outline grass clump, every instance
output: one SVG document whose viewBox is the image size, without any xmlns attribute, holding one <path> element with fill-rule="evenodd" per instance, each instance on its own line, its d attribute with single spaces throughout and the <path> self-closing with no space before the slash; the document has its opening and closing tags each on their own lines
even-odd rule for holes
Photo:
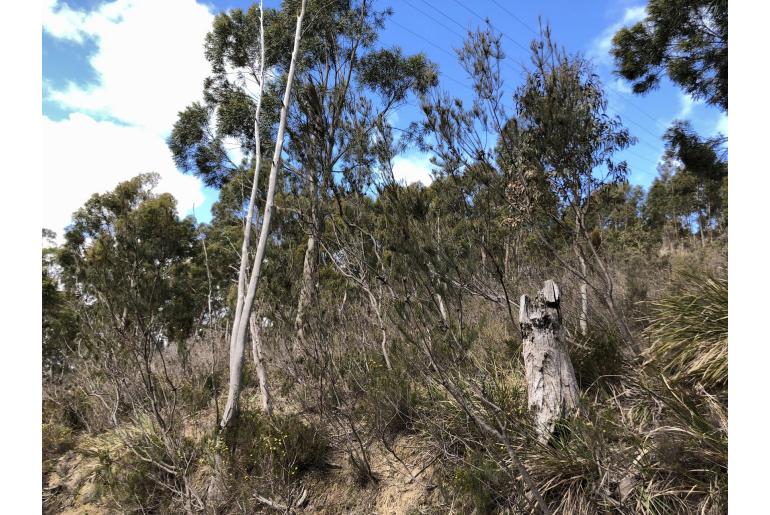
<svg viewBox="0 0 770 515">
<path fill-rule="evenodd" d="M 673 380 L 700 384 L 709 389 L 726 388 L 728 379 L 728 281 L 724 272 L 714 275 L 707 273 L 682 272 L 680 279 L 674 288 L 658 300 L 650 302 L 651 311 L 646 332 L 651 344 L 646 353 L 648 363 L 655 366 Z"/>
</svg>

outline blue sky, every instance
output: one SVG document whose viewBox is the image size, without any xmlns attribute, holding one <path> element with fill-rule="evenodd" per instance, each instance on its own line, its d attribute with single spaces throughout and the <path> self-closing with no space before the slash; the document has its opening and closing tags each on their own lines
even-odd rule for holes
<svg viewBox="0 0 770 515">
<path fill-rule="evenodd" d="M 178 199 L 180 214 L 194 213 L 200 221 L 207 221 L 217 192 L 202 187 L 198 180 L 176 170 L 164 142 L 179 109 L 200 98 L 202 81 L 208 72 L 201 45 L 215 13 L 235 7 L 248 7 L 252 2 L 231 0 L 208 2 L 189 0 L 47 0 L 43 16 L 43 103 L 44 225 L 60 233 L 72 214 L 92 193 L 111 189 L 119 181 L 143 172 L 154 171 L 161 175 L 160 190 L 172 192 Z M 400 45 L 406 53 L 423 52 L 441 68 L 443 89 L 466 100 L 470 100 L 470 81 L 454 57 L 453 49 L 459 46 L 466 28 L 479 26 L 486 17 L 502 34 L 507 57 L 503 73 L 509 93 L 521 82 L 521 64 L 530 62 L 527 49 L 540 19 L 549 23 L 555 40 L 572 52 L 580 52 L 592 59 L 608 93 L 610 108 L 617 113 L 639 142 L 619 156 L 630 163 L 630 181 L 647 187 L 656 175 L 656 164 L 664 148 L 659 138 L 674 119 L 689 119 L 700 133 L 708 135 L 727 131 L 727 117 L 714 108 L 695 102 L 665 80 L 659 89 L 645 96 L 633 96 L 625 83 L 615 76 L 608 51 L 610 38 L 619 27 L 642 18 L 645 0 L 544 1 L 494 0 L 466 2 L 455 0 L 378 0 L 377 7 L 391 6 L 395 12 L 381 36 L 382 46 Z M 413 150 L 396 160 L 396 170 L 404 180 L 430 182 L 428 157 Z M 421 115 L 415 104 L 400 108 L 395 125 L 404 126 Z M 280 2 L 270 0 L 264 5 L 275 6 Z"/>
</svg>

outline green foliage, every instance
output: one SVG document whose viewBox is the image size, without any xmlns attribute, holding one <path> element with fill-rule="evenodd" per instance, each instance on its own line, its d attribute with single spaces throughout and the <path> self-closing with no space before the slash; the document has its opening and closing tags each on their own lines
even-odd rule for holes
<svg viewBox="0 0 770 515">
<path fill-rule="evenodd" d="M 43 250 L 42 283 L 42 352 L 44 369 L 53 372 L 66 368 L 66 355 L 73 346 L 78 335 L 78 314 L 76 308 L 76 301 L 71 293 L 64 289 L 60 289 L 55 270 L 55 250 L 49 248 Z"/>
<path fill-rule="evenodd" d="M 576 335 L 576 340 L 570 346 L 570 355 L 578 382 L 584 389 L 593 386 L 601 377 L 622 374 L 624 361 L 621 350 L 622 346 L 622 340 L 615 330 L 604 328 L 600 330 L 596 328 L 586 336 Z M 591 323 L 590 327 L 595 328 L 596 324 Z"/>
<path fill-rule="evenodd" d="M 73 215 L 73 222 L 65 234 L 66 242 L 59 252 L 58 260 L 63 270 L 62 276 L 67 289 L 76 293 L 81 302 L 81 310 L 86 309 L 91 299 L 100 301 L 92 306 L 92 310 L 99 310 L 124 328 L 130 325 L 146 336 L 156 337 L 161 330 L 172 340 L 180 340 L 190 333 L 196 314 L 194 306 L 202 307 L 204 271 L 194 260 L 200 256 L 195 225 L 191 219 L 178 220 L 175 199 L 169 194 L 153 195 L 149 189 L 156 184 L 157 176 L 142 175 L 118 185 L 114 191 L 103 194 L 94 194 L 88 202 Z"/>
<path fill-rule="evenodd" d="M 620 29 L 614 37 L 612 51 L 620 75 L 632 82 L 634 93 L 644 93 L 658 86 L 663 73 L 696 99 L 701 99 L 727 112 L 728 102 L 728 2 L 724 0 L 650 0 L 646 8 L 646 17 L 631 27 Z"/>
<path fill-rule="evenodd" d="M 555 45 L 547 32 L 544 40 L 538 43 L 533 54 L 534 69 L 527 74 L 525 83 L 514 94 L 517 113 L 513 150 L 518 165 L 545 175 L 550 188 L 562 203 L 582 207 L 589 202 L 591 195 L 606 183 L 624 182 L 627 171 L 626 162 L 615 162 L 613 155 L 634 142 L 627 129 L 623 127 L 619 118 L 608 113 L 607 102 L 601 85 L 589 62 L 578 56 L 571 56 Z"/>
<path fill-rule="evenodd" d="M 704 272 L 685 272 L 681 273 L 678 283 L 659 299 L 650 302 L 651 311 L 646 332 L 652 343 L 647 352 L 648 360 L 674 380 L 700 384 L 710 389 L 727 387 L 728 357 L 727 341 L 728 331 L 728 295 L 727 278 L 723 271 L 715 275 Z"/>
<path fill-rule="evenodd" d="M 489 458 L 483 450 L 473 450 L 467 455 L 462 463 L 457 465 L 450 473 L 446 481 L 453 494 L 459 496 L 460 500 L 458 508 L 468 512 L 487 513 L 493 513 L 500 505 L 504 504 L 509 495 L 510 479 L 497 462 Z"/>
<path fill-rule="evenodd" d="M 209 406 L 217 391 L 221 396 L 226 390 L 227 378 L 224 370 L 217 370 L 198 375 L 191 380 L 183 382 L 179 387 L 179 394 L 182 401 L 187 404 L 189 410 L 194 413 L 204 410 Z"/>
<path fill-rule="evenodd" d="M 373 488 L 398 457 L 411 473 L 425 465 L 412 485 L 436 481 L 450 510 L 481 513 L 533 511 L 532 495 L 517 462 L 521 462 L 554 513 L 720 513 L 726 497 L 726 277 L 693 273 L 670 285 L 669 272 L 678 261 L 723 261 L 720 237 L 726 233 L 726 159 L 717 140 L 702 139 L 685 124 L 677 123 L 666 134 L 667 153 L 661 174 L 648 193 L 625 182 L 626 165 L 615 158 L 633 139 L 608 108 L 602 87 L 588 61 L 557 48 L 548 35 L 533 47 L 533 66 L 514 96 L 514 116 L 499 108 L 504 92 L 496 61 L 503 58 L 500 38 L 489 30 L 473 33 L 460 53 L 478 96 L 470 108 L 436 91 L 437 71 L 424 57 L 381 46 L 376 40 L 390 11 L 377 12 L 370 2 L 309 2 L 291 111 L 274 223 L 256 301 L 259 315 L 271 319 L 262 339 L 276 411 L 270 416 L 255 408 L 256 373 L 250 359 L 242 373 L 244 392 L 237 422 L 220 433 L 212 397 L 226 389 L 227 320 L 234 304 L 233 267 L 238 262 L 246 200 L 255 177 L 253 155 L 269 152 L 293 34 L 298 0 L 265 11 L 268 65 L 277 78 L 269 83 L 259 129 L 265 149 L 253 149 L 255 105 L 233 67 L 247 74 L 257 55 L 258 9 L 232 10 L 217 16 L 204 46 L 212 71 L 204 86 L 204 100 L 181 112 L 168 143 L 179 166 L 221 190 L 210 225 L 178 218 L 172 196 L 152 194 L 153 176 L 140 176 L 92 198 L 75 215 L 62 247 L 43 251 L 44 360 L 69 373 L 45 376 L 43 445 L 48 464 L 68 448 L 98 463 L 95 479 L 102 500 L 126 512 L 255 511 L 255 493 L 291 506 L 311 480 L 322 488 L 339 476 L 324 469 L 328 455 L 348 457 L 358 486 Z M 562 313 L 581 393 L 581 409 L 563 421 L 547 444 L 540 443 L 529 415 L 515 300 L 552 277 L 562 286 Z M 386 114 L 416 92 L 427 116 L 419 142 L 434 153 L 432 184 L 403 186 L 392 180 L 393 158 L 412 141 L 413 132 L 395 141 Z M 619 315 L 639 338 L 633 319 L 645 316 L 649 368 L 621 356 L 622 337 L 600 292 L 602 280 L 615 297 Z M 577 246 L 589 257 L 589 333 L 577 336 L 580 280 L 572 270 Z M 681 257 L 657 251 L 668 242 L 692 241 L 696 221 L 716 243 L 703 249 L 683 246 Z M 307 284 L 315 290 L 302 340 L 296 338 L 297 297 Z M 256 204 L 263 205 L 269 160 L 262 160 Z M 236 140 L 247 159 L 232 164 L 223 147 Z M 304 263 L 310 233 L 321 250 Z M 219 501 L 209 488 L 219 480 L 223 487 Z M 163 349 L 163 333 L 178 345 Z M 578 235 L 576 213 L 587 230 Z M 315 265 L 308 281 L 302 268 Z M 618 493 L 625 478 L 629 493 Z"/>
</svg>

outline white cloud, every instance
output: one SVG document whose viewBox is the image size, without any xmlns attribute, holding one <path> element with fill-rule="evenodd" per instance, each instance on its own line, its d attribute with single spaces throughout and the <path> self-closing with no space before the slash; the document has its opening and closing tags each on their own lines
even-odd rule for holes
<svg viewBox="0 0 770 515">
<path fill-rule="evenodd" d="M 210 70 L 203 54 L 204 37 L 211 27 L 213 16 L 208 7 L 191 0 L 117 0 L 103 4 L 92 11 L 75 10 L 56 0 L 47 0 L 43 9 L 43 30 L 54 37 L 79 43 L 92 38 L 97 49 L 88 59 L 98 78 L 98 83 L 83 87 L 71 82 L 60 91 L 45 85 L 46 99 L 73 113 L 59 122 L 43 117 L 43 215 L 45 226 L 58 232 L 69 223 L 70 216 L 92 193 L 110 190 L 119 182 L 144 172 L 155 171 L 162 177 L 158 190 L 171 192 L 178 199 L 180 215 L 187 214 L 194 203 L 199 206 L 203 202 L 202 182 L 177 171 L 165 142 L 178 113 L 191 103 L 201 98 L 202 84 Z"/>
<path fill-rule="evenodd" d="M 59 0 L 44 0 L 43 9 L 43 30 L 54 37 L 64 39 L 78 43 L 84 42 L 84 32 L 80 29 L 86 25 L 87 16 L 83 13 L 72 10 L 67 4 L 57 5 Z"/>
<path fill-rule="evenodd" d="M 676 119 L 684 119 L 688 118 L 692 111 L 695 106 L 700 104 L 703 102 L 695 99 L 691 95 L 684 93 L 680 93 L 680 102 L 681 106 L 680 110 L 676 116 Z"/>
<path fill-rule="evenodd" d="M 644 19 L 646 14 L 644 5 L 641 6 L 629 7 L 624 10 L 622 19 L 608 27 L 594 40 L 589 50 L 588 55 L 599 63 L 609 63 L 611 60 L 610 51 L 612 44 L 612 39 L 617 31 L 626 26 L 632 25 Z"/>
<path fill-rule="evenodd" d="M 169 150 L 163 140 L 154 136 L 146 128 L 121 126 L 109 121 L 97 121 L 85 114 L 73 113 L 66 120 L 56 121 L 43 117 L 43 215 L 43 227 L 50 228 L 62 236 L 64 227 L 69 224 L 72 213 L 82 205 L 94 193 L 102 193 L 113 189 L 118 183 L 141 173 L 156 172 L 161 178 L 155 192 L 171 192 L 177 200 L 179 213 L 191 212 L 193 205 L 200 206 L 204 200 L 199 181 L 194 177 L 182 174 L 175 167 Z"/>
<path fill-rule="evenodd" d="M 168 131 L 178 112 L 191 101 L 199 98 L 203 80 L 210 71 L 203 54 L 204 35 L 210 30 L 213 16 L 208 8 L 192 0 L 117 0 L 103 5 L 90 14 L 74 11 L 65 6 L 53 8 L 49 5 L 44 14 L 44 29 L 52 35 L 79 42 L 86 36 L 93 38 L 99 48 L 88 60 L 100 79 L 97 85 L 82 87 L 71 81 L 64 90 L 49 90 L 49 98 L 67 108 L 113 117 L 129 124 L 147 127 L 159 133 Z"/>
<path fill-rule="evenodd" d="M 408 184 L 419 182 L 426 186 L 430 185 L 433 180 L 431 172 L 432 166 L 430 162 L 430 157 L 426 154 L 418 154 L 409 156 L 398 156 L 393 159 L 393 173 L 396 181 Z"/>
<path fill-rule="evenodd" d="M 619 93 L 626 94 L 632 94 L 633 91 L 630 85 L 624 80 L 618 77 L 615 81 L 610 82 L 609 87 L 613 90 Z"/>
<path fill-rule="evenodd" d="M 728 137 L 728 114 L 722 113 L 719 118 L 713 130 L 714 134 L 721 134 Z"/>
</svg>

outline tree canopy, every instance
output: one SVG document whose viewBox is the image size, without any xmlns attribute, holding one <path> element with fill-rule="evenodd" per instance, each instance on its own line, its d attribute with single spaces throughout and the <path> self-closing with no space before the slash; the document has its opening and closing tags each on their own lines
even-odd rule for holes
<svg viewBox="0 0 770 515">
<path fill-rule="evenodd" d="M 695 99 L 701 99 L 725 111 L 728 109 L 728 0 L 650 0 L 646 8 L 646 18 L 630 27 L 620 29 L 613 38 L 612 52 L 620 75 L 631 83 L 634 93 L 644 93 L 658 86 L 664 73 Z"/>
</svg>

